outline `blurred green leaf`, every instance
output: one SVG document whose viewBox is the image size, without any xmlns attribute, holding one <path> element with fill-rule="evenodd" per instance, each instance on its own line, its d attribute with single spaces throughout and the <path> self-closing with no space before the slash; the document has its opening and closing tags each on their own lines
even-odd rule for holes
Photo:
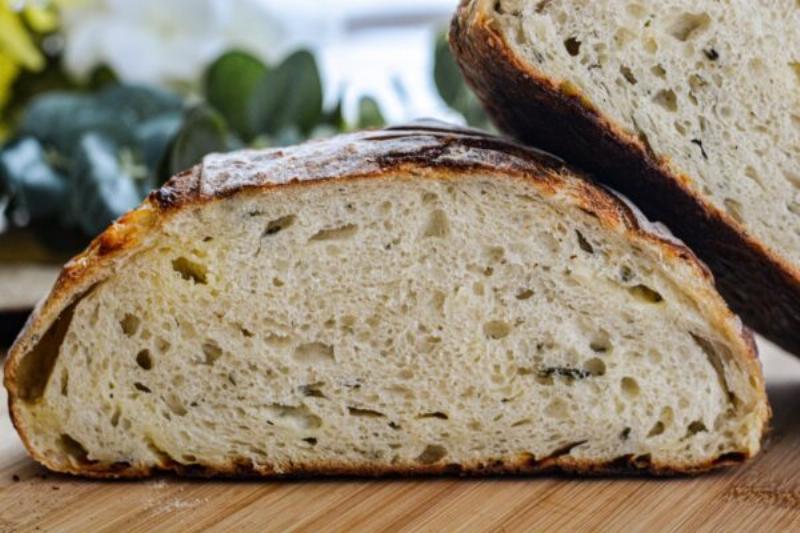
<svg viewBox="0 0 800 533">
<path fill-rule="evenodd" d="M 183 120 L 183 114 L 176 111 L 159 115 L 144 121 L 135 128 L 134 134 L 141 152 L 143 161 L 149 172 L 149 179 L 142 185 L 147 189 L 153 188 L 159 184 L 159 171 L 166 156 L 169 151 L 170 144 L 180 130 Z"/>
<path fill-rule="evenodd" d="M 435 44 L 434 57 L 434 80 L 438 90 L 443 99 L 449 106 L 453 107 L 459 99 L 466 88 L 461 72 L 451 52 L 446 35 L 443 34 L 438 37 Z"/>
<path fill-rule="evenodd" d="M 26 137 L 4 147 L 0 154 L 0 180 L 8 192 L 13 202 L 12 211 L 23 209 L 22 216 L 35 219 L 56 215 L 63 204 L 67 190 L 66 178 L 49 166 L 47 155 L 41 145 L 35 138 Z"/>
<path fill-rule="evenodd" d="M 186 112 L 182 125 L 173 143 L 170 158 L 170 174 L 175 174 L 197 164 L 207 153 L 225 151 L 228 147 L 228 131 L 223 117 L 214 109 L 205 105 L 199 105 Z"/>
<path fill-rule="evenodd" d="M 247 142 L 257 134 L 258 125 L 249 111 L 248 104 L 262 81 L 268 73 L 268 68 L 262 62 L 250 55 L 243 52 L 233 51 L 223 55 L 210 66 L 205 76 L 205 92 L 207 101 L 223 115 L 232 129 Z"/>
<path fill-rule="evenodd" d="M 118 78 L 111 68 L 105 65 L 100 65 L 91 72 L 88 79 L 87 88 L 90 90 L 99 90 L 111 85 L 118 83 Z"/>
<path fill-rule="evenodd" d="M 97 93 L 96 99 L 99 107 L 106 107 L 117 112 L 119 119 L 123 120 L 131 126 L 135 126 L 138 121 L 145 120 L 160 114 L 181 111 L 183 107 L 183 100 L 176 94 L 153 87 L 138 85 L 113 85 Z"/>
<path fill-rule="evenodd" d="M 308 135 L 322 117 L 322 89 L 320 77 L 315 59 L 309 52 L 301 50 L 290 55 L 277 67 L 265 75 L 254 92 L 247 107 L 259 126 L 259 133 L 275 134 L 294 125 L 303 135 Z"/>
<path fill-rule="evenodd" d="M 319 120 L 320 124 L 328 126 L 340 131 L 345 130 L 347 125 L 343 115 L 343 103 L 340 97 L 334 107 L 324 112 Z"/>
<path fill-rule="evenodd" d="M 493 128 L 479 100 L 465 83 L 463 76 L 451 52 L 446 35 L 440 35 L 437 39 L 434 52 L 434 80 L 439 93 L 444 101 L 453 109 L 463 115 L 468 124 L 477 127 L 492 130 Z"/>
<path fill-rule="evenodd" d="M 72 186 L 70 198 L 71 215 L 70 219 L 89 235 L 95 235 L 102 231 L 112 221 L 131 209 L 137 206 L 141 199 L 131 176 L 124 173 L 118 160 L 118 147 L 112 140 L 95 133 L 89 133 L 82 136 L 79 142 L 72 173 Z"/>
<path fill-rule="evenodd" d="M 76 150 L 82 134 L 89 131 L 98 132 L 119 142 L 129 142 L 133 139 L 131 132 L 115 110 L 106 106 L 99 106 L 91 96 L 68 92 L 50 92 L 36 98 L 29 104 L 19 129 L 19 135 L 35 137 L 47 147 L 56 149 L 67 157 Z"/>
<path fill-rule="evenodd" d="M 358 114 L 357 128 L 361 129 L 368 128 L 376 128 L 384 125 L 385 121 L 377 101 L 370 97 L 362 97 L 359 102 L 358 107 Z"/>
</svg>

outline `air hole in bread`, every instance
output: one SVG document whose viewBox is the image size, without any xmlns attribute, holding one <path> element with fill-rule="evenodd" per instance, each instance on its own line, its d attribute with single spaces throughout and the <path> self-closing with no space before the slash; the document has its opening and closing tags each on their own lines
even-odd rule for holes
<svg viewBox="0 0 800 533">
<path fill-rule="evenodd" d="M 574 57 L 580 55 L 581 42 L 575 37 L 568 37 L 564 42 L 564 46 L 566 50 L 569 55 Z"/>
<path fill-rule="evenodd" d="M 627 377 L 623 377 L 620 383 L 621 389 L 624 395 L 629 398 L 634 398 L 640 395 L 640 388 L 638 382 L 634 378 L 626 376 Z"/>
<path fill-rule="evenodd" d="M 435 412 L 424 413 L 417 416 L 418 419 L 428 419 L 430 418 L 443 420 L 447 420 L 449 419 L 448 415 L 442 412 L 437 411 Z"/>
<path fill-rule="evenodd" d="M 300 386 L 299 389 L 303 396 L 323 399 L 327 399 L 322 390 L 324 383 L 322 382 L 319 382 Z"/>
<path fill-rule="evenodd" d="M 530 289 L 519 289 L 515 295 L 516 300 L 526 300 L 531 298 L 534 294 L 534 292 Z"/>
<path fill-rule="evenodd" d="M 322 229 L 313 235 L 310 239 L 310 241 L 321 241 L 344 240 L 352 238 L 358 231 L 358 226 L 355 224 L 346 224 L 338 227 Z"/>
<path fill-rule="evenodd" d="M 88 453 L 85 447 L 77 440 L 68 434 L 61 434 L 57 442 L 58 447 L 77 465 L 84 465 L 92 463 L 88 458 Z"/>
<path fill-rule="evenodd" d="M 632 85 L 637 84 L 637 80 L 630 68 L 624 65 L 620 65 L 620 72 L 625 80 Z"/>
<path fill-rule="evenodd" d="M 494 340 L 501 339 L 508 336 L 511 332 L 511 325 L 506 322 L 499 320 L 493 320 L 484 324 L 483 329 L 485 336 Z"/>
<path fill-rule="evenodd" d="M 209 365 L 213 365 L 217 359 L 221 357 L 223 352 L 221 348 L 215 340 L 211 339 L 205 341 L 202 345 L 202 350 L 204 358 L 201 364 Z"/>
<path fill-rule="evenodd" d="M 180 257 L 172 261 L 172 268 L 185 280 L 190 280 L 197 284 L 207 284 L 207 267 L 199 263 L 192 261 L 185 257 Z"/>
<path fill-rule="evenodd" d="M 584 365 L 584 369 L 588 372 L 593 376 L 603 376 L 606 372 L 606 367 L 605 362 L 598 358 L 590 358 Z"/>
<path fill-rule="evenodd" d="M 152 362 L 152 358 L 149 349 L 143 349 L 138 352 L 136 356 L 136 361 L 139 366 L 140 367 L 145 370 L 150 370 L 153 366 Z"/>
<path fill-rule="evenodd" d="M 800 189 L 800 173 L 793 172 L 788 170 L 783 170 L 783 174 L 787 181 L 796 188 Z"/>
<path fill-rule="evenodd" d="M 268 223 L 263 233 L 262 232 L 262 237 L 274 235 L 288 228 L 294 224 L 296 220 L 296 215 L 289 215 L 272 220 Z"/>
<path fill-rule="evenodd" d="M 312 365 L 329 363 L 335 361 L 334 350 L 333 346 L 318 342 L 300 344 L 294 351 L 294 359 L 299 362 L 305 364 Z"/>
<path fill-rule="evenodd" d="M 657 92 L 653 99 L 654 102 L 669 112 L 676 112 L 678 109 L 677 95 L 672 89 L 665 89 Z"/>
<path fill-rule="evenodd" d="M 351 416 L 373 418 L 381 418 L 386 416 L 385 414 L 375 410 L 369 409 L 352 407 L 348 407 L 348 412 Z"/>
<path fill-rule="evenodd" d="M 165 402 L 170 411 L 178 416 L 185 416 L 188 412 L 184 404 L 181 399 L 177 396 L 173 394 L 168 394 L 164 399 Z"/>
<path fill-rule="evenodd" d="M 695 420 L 689 424 L 687 428 L 687 432 L 686 436 L 689 437 L 696 435 L 698 433 L 707 431 L 707 427 L 702 420 Z"/>
<path fill-rule="evenodd" d="M 659 64 L 652 66 L 650 70 L 652 74 L 661 79 L 665 79 L 666 77 L 666 71 L 664 67 L 660 64 Z"/>
<path fill-rule="evenodd" d="M 589 242 L 579 230 L 575 230 L 575 232 L 580 249 L 588 253 L 592 254 L 594 253 L 594 249 L 590 242 Z"/>
<path fill-rule="evenodd" d="M 431 204 L 435 202 L 438 198 L 436 194 L 429 191 L 424 191 L 421 196 L 422 202 L 424 204 Z"/>
<path fill-rule="evenodd" d="M 739 223 L 743 223 L 742 204 L 738 201 L 730 198 L 725 198 L 723 201 L 726 211 L 731 217 Z"/>
<path fill-rule="evenodd" d="M 17 386 L 19 397 L 26 401 L 33 401 L 41 397 L 50 378 L 62 343 L 71 323 L 76 306 L 93 290 L 94 286 L 76 298 L 74 302 L 65 308 L 56 320 L 44 334 L 39 341 L 21 361 L 17 371 Z"/>
<path fill-rule="evenodd" d="M 609 334 L 605 331 L 601 330 L 594 335 L 591 339 L 589 345 L 591 350 L 597 353 L 607 353 L 611 351 L 612 345 Z"/>
<path fill-rule="evenodd" d="M 66 368 L 63 368 L 61 376 L 61 388 L 60 388 L 62 396 L 68 396 L 68 392 L 69 376 L 68 372 Z"/>
<path fill-rule="evenodd" d="M 135 389 L 139 391 L 147 393 L 151 393 L 152 392 L 150 388 L 140 382 L 135 382 L 134 385 Z"/>
<path fill-rule="evenodd" d="M 126 336 L 131 337 L 137 333 L 141 320 L 138 316 L 128 313 L 126 313 L 120 323 L 123 332 Z"/>
<path fill-rule="evenodd" d="M 416 461 L 422 464 L 429 465 L 441 461 L 447 454 L 447 450 L 445 447 L 438 445 L 427 445 L 425 449 L 417 456 Z"/>
<path fill-rule="evenodd" d="M 705 13 L 694 14 L 690 13 L 683 13 L 670 25 L 668 32 L 671 36 L 680 41 L 685 42 L 695 37 L 705 29 L 709 27 L 711 23 L 711 19 L 709 15 Z"/>
<path fill-rule="evenodd" d="M 266 408 L 268 416 L 267 421 L 268 425 L 289 429 L 300 430 L 316 429 L 322 425 L 322 419 L 311 412 L 305 405 L 295 406 L 290 406 L 278 404 L 272 404 Z"/>
<path fill-rule="evenodd" d="M 114 411 L 110 420 L 110 423 L 112 427 L 116 427 L 118 426 L 121 414 L 121 410 L 119 406 L 117 406 Z"/>
<path fill-rule="evenodd" d="M 629 293 L 636 299 L 642 302 L 650 304 L 657 304 L 663 302 L 663 297 L 659 292 L 643 284 L 638 284 L 628 289 Z"/>
<path fill-rule="evenodd" d="M 564 399 L 560 398 L 555 398 L 550 401 L 544 411 L 547 416 L 558 419 L 565 419 L 569 417 L 569 408 L 567 403 Z"/>
<path fill-rule="evenodd" d="M 444 238 L 448 236 L 449 232 L 449 222 L 446 213 L 440 209 L 436 209 L 430 213 L 427 223 L 423 232 L 423 237 L 430 238 Z"/>
<path fill-rule="evenodd" d="M 532 424 L 532 419 L 528 418 L 526 418 L 517 421 L 511 424 L 511 427 L 519 427 Z"/>
<path fill-rule="evenodd" d="M 665 430 L 665 426 L 663 422 L 659 420 L 654 425 L 648 433 L 646 438 L 651 438 L 663 434 Z"/>
<path fill-rule="evenodd" d="M 658 43 L 653 37 L 649 37 L 644 40 L 643 47 L 645 51 L 651 54 L 655 54 L 658 50 Z"/>
</svg>

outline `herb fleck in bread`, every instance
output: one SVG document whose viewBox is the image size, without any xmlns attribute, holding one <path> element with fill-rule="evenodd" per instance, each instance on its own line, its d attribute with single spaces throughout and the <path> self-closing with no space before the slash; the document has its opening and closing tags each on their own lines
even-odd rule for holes
<svg viewBox="0 0 800 533">
<path fill-rule="evenodd" d="M 712 267 L 723 295 L 744 320 L 791 351 L 800 353 L 800 4 L 794 0 L 661 1 L 477 0 L 463 2 L 452 25 L 451 42 L 466 76 L 501 129 L 525 141 L 561 155 L 629 196 L 650 217 L 664 222 Z"/>
<path fill-rule="evenodd" d="M 477 132 L 421 125 L 348 135 L 289 148 L 207 156 L 204 163 L 176 177 L 101 235 L 85 253 L 71 261 L 10 352 L 5 375 L 13 420 L 32 456 L 54 470 L 97 477 L 144 476 L 159 470 L 210 475 L 505 473 L 561 469 L 584 473 L 617 471 L 692 472 L 743 460 L 757 453 L 769 412 L 753 339 L 714 290 L 712 278 L 689 250 L 640 218 L 634 208 L 547 156 Z"/>
</svg>

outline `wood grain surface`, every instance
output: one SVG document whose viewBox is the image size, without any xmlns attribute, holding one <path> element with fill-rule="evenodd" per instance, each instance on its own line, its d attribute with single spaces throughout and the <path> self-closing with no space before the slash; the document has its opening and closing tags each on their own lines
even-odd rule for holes
<svg viewBox="0 0 800 533">
<path fill-rule="evenodd" d="M 294 481 L 290 482 L 182 480 L 166 477 L 140 482 L 111 482 L 89 481 L 51 474 L 28 458 L 3 410 L 0 426 L 0 531 L 359 531 L 555 531 L 800 531 L 800 361 L 761 341 L 760 345 L 774 413 L 773 427 L 764 452 L 749 464 L 704 476 L 665 479 L 609 478 L 582 479 L 557 476 L 471 480 L 455 478 L 425 479 Z"/>
</svg>

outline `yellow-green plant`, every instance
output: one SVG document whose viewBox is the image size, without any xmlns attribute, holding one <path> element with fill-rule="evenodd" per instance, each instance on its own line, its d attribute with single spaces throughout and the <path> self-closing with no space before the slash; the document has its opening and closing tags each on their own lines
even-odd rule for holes
<svg viewBox="0 0 800 533">
<path fill-rule="evenodd" d="M 0 139 L 4 138 L 8 132 L 8 119 L 5 109 L 10 100 L 13 83 L 23 70 L 36 71 L 43 69 L 46 63 L 45 57 L 37 45 L 38 36 L 55 30 L 58 22 L 55 3 L 17 2 L 10 0 L 0 0 Z"/>
</svg>

